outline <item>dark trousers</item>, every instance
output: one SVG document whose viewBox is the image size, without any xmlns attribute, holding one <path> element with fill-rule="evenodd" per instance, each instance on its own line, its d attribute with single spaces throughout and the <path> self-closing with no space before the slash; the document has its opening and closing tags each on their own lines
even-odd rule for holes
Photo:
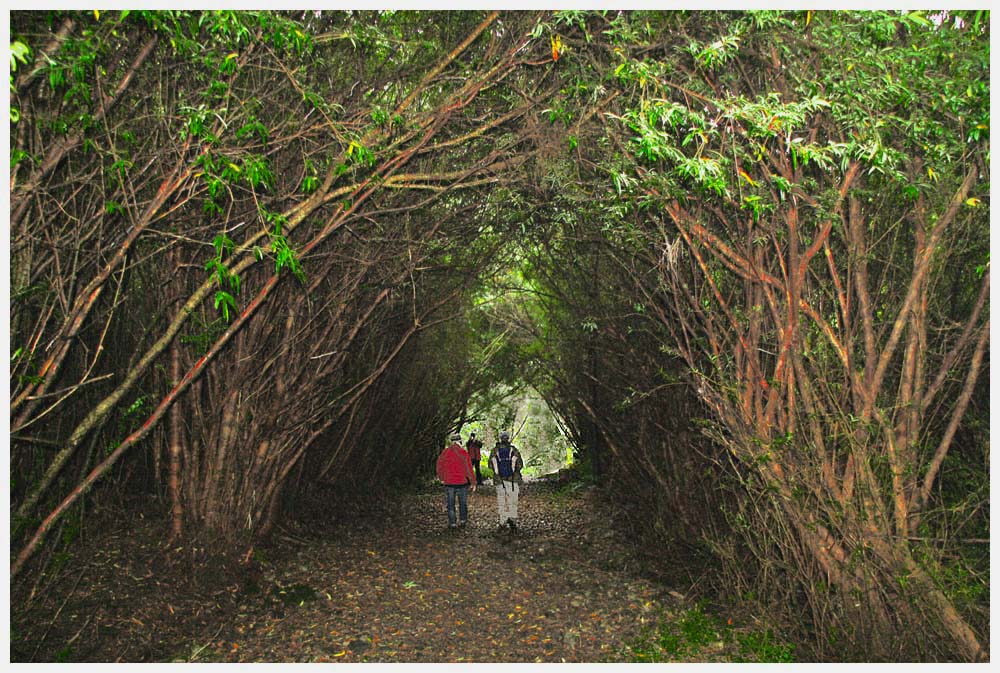
<svg viewBox="0 0 1000 673">
<path fill-rule="evenodd" d="M 458 486 L 446 485 L 447 512 L 449 525 L 452 526 L 456 525 L 456 514 L 455 507 L 456 495 L 458 502 L 458 518 L 460 522 L 464 524 L 468 519 L 468 486 L 464 485 Z"/>
<path fill-rule="evenodd" d="M 480 470 L 480 460 L 478 459 L 473 461 L 473 465 L 476 477 L 476 481 L 477 485 L 482 485 L 483 481 Z"/>
</svg>

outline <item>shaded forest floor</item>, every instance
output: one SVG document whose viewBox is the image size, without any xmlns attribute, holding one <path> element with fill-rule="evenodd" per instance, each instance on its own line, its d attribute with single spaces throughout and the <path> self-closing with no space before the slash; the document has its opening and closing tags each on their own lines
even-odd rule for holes
<svg viewBox="0 0 1000 673">
<path fill-rule="evenodd" d="M 148 521 L 104 537 L 101 547 L 77 555 L 56 580 L 28 599 L 29 587 L 12 587 L 12 661 L 397 662 L 491 662 L 720 661 L 761 660 L 747 655 L 745 643 L 687 602 L 679 591 L 642 576 L 637 562 L 605 516 L 592 489 L 536 482 L 525 485 L 520 502 L 520 529 L 516 535 L 497 531 L 496 498 L 490 485 L 470 495 L 470 525 L 464 529 L 447 529 L 443 493 L 437 488 L 405 496 L 388 505 L 392 511 L 330 523 L 319 532 L 279 534 L 274 543 L 237 564 L 219 562 L 199 549 L 163 549 L 163 524 Z"/>
</svg>

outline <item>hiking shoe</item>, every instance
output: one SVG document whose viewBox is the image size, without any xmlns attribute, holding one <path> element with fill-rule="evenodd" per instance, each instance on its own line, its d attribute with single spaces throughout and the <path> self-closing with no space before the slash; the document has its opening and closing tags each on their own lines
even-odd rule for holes
<svg viewBox="0 0 1000 673">
<path fill-rule="evenodd" d="M 463 527 L 462 528 L 466 527 L 466 526 L 468 522 L 467 520 L 464 520 L 459 522 L 459 527 Z"/>
<path fill-rule="evenodd" d="M 453 523 L 449 523 L 448 527 L 450 528 L 448 529 L 455 529 L 457 528 L 457 524 Z"/>
</svg>

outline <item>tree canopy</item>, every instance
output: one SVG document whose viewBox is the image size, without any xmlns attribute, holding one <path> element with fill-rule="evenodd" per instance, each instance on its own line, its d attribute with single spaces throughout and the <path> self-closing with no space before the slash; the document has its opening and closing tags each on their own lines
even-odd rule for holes
<svg viewBox="0 0 1000 673">
<path fill-rule="evenodd" d="M 73 544 L 65 524 L 88 500 L 149 493 L 160 503 L 171 540 L 199 537 L 245 551 L 308 498 L 359 488 L 381 490 L 422 479 L 446 436 L 515 388 L 536 389 L 594 478 L 623 493 L 616 515 L 657 546 L 688 539 L 716 562 L 721 593 L 761 594 L 768 609 L 806 615 L 818 657 L 849 649 L 861 658 L 981 659 L 988 650 L 988 539 L 989 187 L 989 13 L 981 11 L 14 11 L 11 13 L 10 365 L 12 573 L 40 572 L 39 548 Z"/>
</svg>

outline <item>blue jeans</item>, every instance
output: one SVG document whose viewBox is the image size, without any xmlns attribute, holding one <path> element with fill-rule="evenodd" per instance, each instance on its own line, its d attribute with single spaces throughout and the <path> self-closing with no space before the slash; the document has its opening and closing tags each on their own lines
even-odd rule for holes
<svg viewBox="0 0 1000 673">
<path fill-rule="evenodd" d="M 468 518 L 468 485 L 463 485 L 459 486 L 445 485 L 446 490 L 448 521 L 450 526 L 456 525 L 455 499 L 457 494 L 459 511 L 459 519 L 463 524 L 467 522 Z"/>
</svg>

